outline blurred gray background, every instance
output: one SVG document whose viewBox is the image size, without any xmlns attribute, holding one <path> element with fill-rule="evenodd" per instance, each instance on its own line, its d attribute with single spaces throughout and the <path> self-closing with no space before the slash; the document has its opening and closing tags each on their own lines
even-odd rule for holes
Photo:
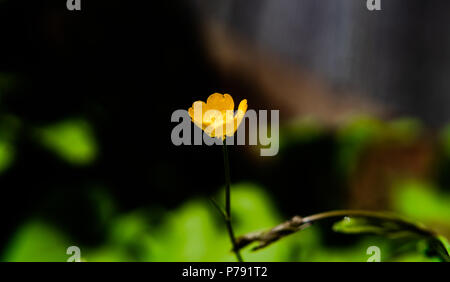
<svg viewBox="0 0 450 282">
<path fill-rule="evenodd" d="M 226 0 L 188 0 L 201 20 L 214 20 L 247 41 L 251 46 L 272 52 L 283 59 L 323 79 L 335 89 L 356 92 L 361 96 L 376 100 L 382 104 L 395 110 L 396 114 L 419 117 L 430 126 L 439 127 L 450 120 L 450 82 L 448 78 L 450 74 L 450 1 L 442 0 L 382 0 L 382 11 L 367 11 L 365 0 Z"/>
</svg>

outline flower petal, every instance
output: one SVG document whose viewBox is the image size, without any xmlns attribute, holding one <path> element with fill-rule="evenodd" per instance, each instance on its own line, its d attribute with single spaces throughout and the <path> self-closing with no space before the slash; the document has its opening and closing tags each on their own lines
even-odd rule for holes
<svg viewBox="0 0 450 282">
<path fill-rule="evenodd" d="M 214 93 L 208 97 L 207 102 L 199 101 L 194 102 L 192 106 L 187 110 L 192 120 L 196 125 L 204 130 L 209 136 L 223 139 L 227 136 L 233 136 L 244 117 L 247 110 L 247 100 L 242 100 L 239 105 L 238 109 L 234 115 L 234 102 L 232 97 L 228 94 Z"/>
<path fill-rule="evenodd" d="M 225 94 L 223 95 L 219 93 L 214 93 L 208 97 L 207 102 L 206 102 L 209 108 L 221 111 L 232 110 L 234 110 L 234 103 L 233 99 L 229 94 Z"/>
<path fill-rule="evenodd" d="M 204 129 L 206 125 L 205 125 L 203 121 L 204 113 L 209 110 L 208 109 L 207 104 L 202 101 L 197 101 L 193 103 L 193 106 L 188 109 L 188 112 L 193 122 L 199 127 L 203 129 Z"/>
<path fill-rule="evenodd" d="M 232 135 L 234 134 L 240 125 L 244 117 L 248 107 L 246 98 L 240 102 L 240 103 L 236 114 L 234 120 L 234 131 Z M 228 131 L 227 134 L 228 136 Z"/>
<path fill-rule="evenodd" d="M 238 114 L 240 110 L 240 112 L 243 112 L 244 116 L 246 112 L 248 107 L 247 100 L 245 99 L 241 101 L 238 107 Z"/>
</svg>

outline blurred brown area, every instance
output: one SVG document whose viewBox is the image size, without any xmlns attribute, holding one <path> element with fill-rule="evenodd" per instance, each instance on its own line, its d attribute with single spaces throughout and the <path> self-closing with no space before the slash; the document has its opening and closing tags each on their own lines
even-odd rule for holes
<svg viewBox="0 0 450 282">
<path fill-rule="evenodd" d="M 229 77 L 238 72 L 234 77 L 243 81 L 248 80 L 261 87 L 260 91 L 274 93 L 273 97 L 260 93 L 272 104 L 294 113 L 314 113 L 326 120 L 332 120 L 344 113 L 364 111 L 416 116 L 432 127 L 441 126 L 449 120 L 450 84 L 447 78 L 450 73 L 450 21 L 447 14 L 450 4 L 443 0 L 408 0 L 384 1 L 382 11 L 376 12 L 368 11 L 364 1 L 344 0 L 340 1 L 328 0 L 275 1 L 271 0 L 228 1 L 220 0 L 203 1 L 199 0 L 188 0 L 205 31 L 208 48 L 221 72 Z"/>
<path fill-rule="evenodd" d="M 207 55 L 218 72 L 219 77 L 236 88 L 229 90 L 240 96 L 245 97 L 252 102 L 251 107 L 259 109 L 280 109 L 282 121 L 292 119 L 301 116 L 312 116 L 321 122 L 328 125 L 336 125 L 345 118 L 352 115 L 369 114 L 382 117 L 387 114 L 387 107 L 379 105 L 368 98 L 362 98 L 354 93 L 349 93 L 333 89 L 326 81 L 307 71 L 294 65 L 290 64 L 268 50 L 262 50 L 254 46 L 238 35 L 234 34 L 218 23 L 212 20 L 202 24 Z"/>
<path fill-rule="evenodd" d="M 434 172 L 434 166 L 437 160 L 436 155 L 436 145 L 431 136 L 425 135 L 412 142 L 400 142 L 394 139 L 388 138 L 381 140 L 370 145 L 363 152 L 357 163 L 356 171 L 350 176 L 349 183 L 348 207 L 355 209 L 384 210 L 389 210 L 391 205 L 390 190 L 394 182 L 403 179 L 408 179 L 431 180 Z"/>
</svg>

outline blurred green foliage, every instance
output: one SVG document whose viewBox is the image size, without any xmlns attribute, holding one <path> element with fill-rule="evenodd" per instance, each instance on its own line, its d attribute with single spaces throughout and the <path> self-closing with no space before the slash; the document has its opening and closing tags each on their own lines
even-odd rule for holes
<svg viewBox="0 0 450 282">
<path fill-rule="evenodd" d="M 362 116 L 354 118 L 344 125 L 338 128 L 336 135 L 338 146 L 338 167 L 345 176 L 353 173 L 358 164 L 358 160 L 365 148 L 370 145 L 385 140 L 389 140 L 392 142 L 400 142 L 404 145 L 415 141 L 418 136 L 422 133 L 423 125 L 417 119 L 411 118 L 404 118 L 398 119 L 388 122 L 384 122 L 378 119 L 368 116 Z"/>
<path fill-rule="evenodd" d="M 379 137 L 382 130 L 382 123 L 378 120 L 368 117 L 362 117 L 351 122 L 340 128 L 337 133 L 337 139 L 339 144 L 338 148 L 338 166 L 344 174 L 352 173 L 356 168 L 358 157 L 362 151 L 369 142 L 373 142 Z"/>
<path fill-rule="evenodd" d="M 81 119 L 69 119 L 62 122 L 37 129 L 37 134 L 41 143 L 48 149 L 64 160 L 75 165 L 85 165 L 90 163 L 95 160 L 98 150 L 96 141 L 94 137 L 93 131 L 88 122 Z"/>
<path fill-rule="evenodd" d="M 283 126 L 280 130 L 280 150 L 283 150 L 288 147 L 293 146 L 297 146 L 304 143 L 313 142 L 319 138 L 327 133 L 327 129 L 316 120 L 311 117 L 309 118 L 304 118 L 293 121 Z"/>
<path fill-rule="evenodd" d="M 445 224 L 449 225 L 450 213 L 450 194 L 440 191 L 433 184 L 412 180 L 408 181 L 402 181 L 396 184 L 393 190 L 393 208 L 400 213 L 410 218 L 424 222 L 431 222 Z"/>
<path fill-rule="evenodd" d="M 230 250 L 229 238 L 221 218 L 215 209 L 203 198 L 193 198 L 175 210 L 155 214 L 152 209 L 135 211 L 124 214 L 116 214 L 109 223 L 104 244 L 97 246 L 80 246 L 83 261 L 234 261 L 234 257 Z M 313 226 L 301 232 L 291 235 L 267 248 L 253 253 L 248 247 L 242 254 L 247 261 L 364 261 L 368 259 L 367 248 L 375 245 L 383 250 L 382 261 L 409 261 L 433 261 L 424 254 L 421 242 L 405 242 L 380 236 L 366 235 L 355 237 L 351 243 L 341 246 L 330 246 L 326 244 L 320 226 Z M 19 228 L 2 257 L 6 261 L 66 261 L 68 257 L 65 253 L 67 247 L 78 244 L 70 240 L 70 236 L 59 231 L 57 227 L 46 224 L 39 220 L 31 220 Z M 243 183 L 233 186 L 232 204 L 236 233 L 241 234 L 257 230 L 264 230 L 280 223 L 283 219 L 277 214 L 276 209 L 269 197 L 262 188 L 250 183 Z M 99 205 L 103 201 L 110 201 L 106 198 L 98 197 Z"/>
<path fill-rule="evenodd" d="M 14 157 L 14 149 L 12 145 L 8 142 L 4 140 L 0 140 L 0 174 L 4 171 L 10 166 L 13 161 Z"/>
<path fill-rule="evenodd" d="M 1 257 L 3 261 L 67 261 L 66 249 L 70 246 L 80 246 L 83 261 L 235 261 L 234 255 L 230 251 L 230 242 L 222 219 L 206 197 L 192 197 L 174 209 L 164 210 L 155 206 L 124 212 L 119 211 L 113 198 L 107 189 L 92 189 L 90 193 L 96 214 L 91 215 L 99 220 L 99 226 L 105 226 L 101 243 L 88 245 L 77 243 L 77 236 L 59 228 L 44 217 L 34 217 L 23 222 L 10 239 Z M 242 252 L 246 261 L 367 261 L 369 255 L 365 252 L 369 246 L 376 246 L 382 249 L 382 261 L 436 261 L 435 257 L 427 255 L 429 243 L 420 238 L 404 238 L 385 236 L 386 226 L 371 225 L 354 219 L 319 224 L 287 237 L 260 251 L 252 252 L 250 247 Z M 418 137 L 423 129 L 421 123 L 413 119 L 399 119 L 387 123 L 367 116 L 352 120 L 338 129 L 332 134 L 313 119 L 304 119 L 283 127 L 281 131 L 280 149 L 301 144 L 312 143 L 325 136 L 336 141 L 336 153 L 337 167 L 347 176 L 355 169 L 362 151 L 369 145 L 382 140 L 394 140 L 398 142 L 410 142 Z M 414 180 L 402 181 L 398 180 L 392 190 L 392 207 L 394 211 L 411 219 L 450 230 L 450 195 L 431 183 Z M 45 148 L 69 164 L 81 166 L 91 164 L 99 154 L 99 148 L 91 126 L 85 119 L 68 118 L 57 123 L 32 129 L 39 142 Z M 250 182 L 232 184 L 232 212 L 235 231 L 237 235 L 273 227 L 287 219 L 279 210 L 266 188 Z M 0 126 L 6 134 L 0 134 L 0 173 L 9 168 L 14 160 L 15 131 L 21 126 L 17 119 L 1 117 Z M 441 136 L 442 145 L 445 149 L 446 157 L 450 157 L 450 129 L 445 129 Z M 223 191 L 214 198 L 223 200 Z M 304 199 L 299 199 L 300 208 Z"/>
<path fill-rule="evenodd" d="M 15 157 L 15 141 L 18 129 L 20 126 L 20 122 L 16 117 L 9 115 L 0 115 L 0 174 L 5 171 L 11 166 L 14 161 Z"/>
<path fill-rule="evenodd" d="M 447 158 L 450 158 L 450 124 L 443 129 L 441 133 L 440 138 L 442 142 L 443 150 Z"/>
<path fill-rule="evenodd" d="M 62 262 L 67 260 L 66 249 L 71 246 L 68 239 L 59 231 L 54 227 L 42 221 L 38 220 L 32 219 L 17 230 L 16 234 L 12 238 L 2 257 L 3 261 L 20 262 L 35 262 L 58 261 Z"/>
</svg>

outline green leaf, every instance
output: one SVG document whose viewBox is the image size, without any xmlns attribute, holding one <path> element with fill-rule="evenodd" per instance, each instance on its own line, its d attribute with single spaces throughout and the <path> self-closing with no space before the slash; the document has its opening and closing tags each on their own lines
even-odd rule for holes
<svg viewBox="0 0 450 282">
<path fill-rule="evenodd" d="M 388 220 L 376 219 L 372 219 L 361 217 L 345 217 L 345 218 L 337 222 L 333 226 L 333 231 L 340 233 L 351 234 L 361 234 L 396 235 L 402 235 L 410 232 L 404 229 L 400 226 L 394 222 Z"/>
<path fill-rule="evenodd" d="M 8 246 L 3 256 L 4 261 L 17 262 L 66 262 L 69 256 L 65 253 L 67 248 L 72 245 L 66 237 L 53 227 L 41 221 L 32 220 L 20 227 L 7 245 Z"/>
<path fill-rule="evenodd" d="M 440 191 L 433 184 L 411 180 L 409 181 L 402 181 L 397 183 L 392 191 L 393 207 L 395 211 L 408 217 L 426 223 L 432 223 L 440 222 L 446 225 L 450 216 L 450 194 Z"/>
<path fill-rule="evenodd" d="M 8 142 L 1 140 L 0 141 L 0 173 L 4 171 L 9 168 L 13 161 L 14 157 L 14 149 L 12 145 Z"/>
<path fill-rule="evenodd" d="M 442 236 L 437 236 L 429 240 L 428 244 L 429 250 L 429 255 L 431 256 L 435 255 L 441 259 L 446 262 L 450 262 L 450 246 L 447 240 Z"/>
<path fill-rule="evenodd" d="M 38 130 L 38 134 L 43 145 L 48 149 L 53 152 L 66 161 L 75 165 L 85 165 L 91 163 L 96 158 L 97 152 L 97 145 L 91 128 L 88 122 L 84 120 L 77 120 L 67 120 Z"/>
</svg>

